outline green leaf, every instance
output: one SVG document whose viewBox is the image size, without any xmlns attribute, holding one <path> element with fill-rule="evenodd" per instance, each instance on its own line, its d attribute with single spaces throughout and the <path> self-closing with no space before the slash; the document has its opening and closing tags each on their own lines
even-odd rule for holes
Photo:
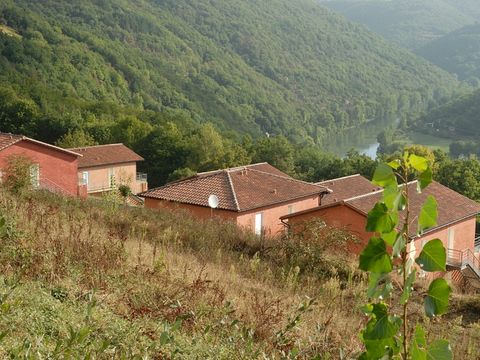
<svg viewBox="0 0 480 360">
<path fill-rule="evenodd" d="M 367 292 L 367 296 L 370 298 L 376 298 L 385 299 L 390 296 L 393 290 L 393 285 L 391 281 L 389 273 L 370 273 L 369 278 L 369 286 Z"/>
<path fill-rule="evenodd" d="M 398 159 L 396 159 L 386 164 L 388 165 L 388 166 L 395 170 L 397 170 L 401 165 L 401 161 Z"/>
<path fill-rule="evenodd" d="M 412 360 L 427 360 L 426 345 L 425 332 L 423 328 L 418 324 L 417 324 L 411 348 L 411 356 Z"/>
<path fill-rule="evenodd" d="M 412 153 L 409 157 L 408 161 L 409 165 L 419 172 L 424 172 L 428 167 L 428 161 L 424 157 L 418 156 Z"/>
<path fill-rule="evenodd" d="M 373 176 L 372 183 L 383 187 L 392 186 L 397 186 L 397 181 L 394 173 L 391 167 L 385 164 L 382 163 L 377 166 Z"/>
<path fill-rule="evenodd" d="M 429 272 L 442 271 L 446 271 L 446 251 L 441 240 L 435 239 L 426 243 L 423 248 L 419 256 L 415 261 L 421 268 L 423 270 Z"/>
<path fill-rule="evenodd" d="M 430 168 L 428 168 L 418 176 L 418 180 L 417 184 L 418 188 L 417 190 L 420 192 L 428 186 L 432 181 L 432 176 L 433 178 L 432 171 Z"/>
<path fill-rule="evenodd" d="M 370 360 L 387 359 L 391 359 L 393 354 L 399 353 L 400 348 L 398 344 L 393 337 L 388 339 L 374 340 L 363 339 L 367 351 L 360 356 L 359 360 Z"/>
<path fill-rule="evenodd" d="M 403 236 L 398 236 L 393 246 L 392 253 L 392 255 L 394 258 L 399 256 L 405 248 L 406 244 L 405 240 Z"/>
<path fill-rule="evenodd" d="M 408 302 L 409 299 L 411 294 L 413 285 L 415 281 L 416 273 L 416 269 L 413 269 L 411 273 L 408 275 L 402 294 L 400 298 L 400 303 L 403 305 Z"/>
<path fill-rule="evenodd" d="M 401 325 L 401 319 L 396 316 L 388 316 L 388 309 L 385 303 L 377 303 L 373 305 L 372 316 L 368 323 L 364 332 L 363 333 L 363 338 L 367 340 L 378 340 L 392 338 L 398 331 Z"/>
<path fill-rule="evenodd" d="M 360 264 L 359 266 L 361 270 L 377 273 L 387 273 L 392 271 L 392 262 L 390 257 L 386 250 L 386 246 L 384 241 L 380 238 L 372 237 L 369 241 L 368 245 L 364 249 L 360 255 Z"/>
<path fill-rule="evenodd" d="M 394 210 L 392 211 L 400 210 L 404 210 L 404 209 L 406 205 L 406 199 L 401 190 L 396 186 L 389 186 L 384 189 L 383 196 L 383 201 L 389 210 Z"/>
<path fill-rule="evenodd" d="M 383 235 L 380 237 L 385 241 L 387 245 L 392 246 L 393 246 L 399 234 L 396 230 L 391 231 L 393 232 L 381 234 Z"/>
<path fill-rule="evenodd" d="M 434 280 L 430 285 L 424 304 L 425 311 L 427 316 L 431 317 L 443 314 L 447 311 L 448 307 L 449 296 L 451 292 L 451 289 L 446 280 L 440 278 Z"/>
<path fill-rule="evenodd" d="M 370 232 L 389 233 L 393 231 L 397 223 L 398 219 L 398 215 L 389 211 L 388 207 L 383 203 L 380 202 L 375 204 L 374 208 L 368 213 L 367 220 L 366 230 Z"/>
<path fill-rule="evenodd" d="M 452 350 L 450 345 L 448 341 L 444 340 L 435 340 L 428 346 L 427 353 L 427 360 L 452 360 L 453 358 Z"/>
<path fill-rule="evenodd" d="M 437 203 L 434 197 L 430 195 L 427 198 L 421 209 L 418 221 L 418 234 L 422 234 L 425 230 L 437 225 L 437 220 L 436 222 L 438 216 Z"/>
</svg>

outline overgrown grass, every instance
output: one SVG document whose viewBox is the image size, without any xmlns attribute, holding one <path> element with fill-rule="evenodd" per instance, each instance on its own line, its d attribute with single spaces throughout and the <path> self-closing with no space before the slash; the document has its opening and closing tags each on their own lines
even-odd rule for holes
<svg viewBox="0 0 480 360">
<path fill-rule="evenodd" d="M 0 190 L 0 213 L 6 218 L 6 229 L 1 236 L 0 257 L 1 281 L 0 296 L 0 356 L 16 358 L 119 358 L 165 359 L 176 358 L 248 359 L 261 358 L 339 358 L 340 354 L 353 359 L 361 349 L 357 334 L 365 320 L 357 307 L 365 301 L 365 279 L 356 270 L 356 261 L 343 251 L 345 243 L 352 240 L 346 233 L 312 224 L 308 236 L 261 240 L 231 224 L 212 221 L 199 222 L 185 214 L 130 208 L 107 201 L 69 199 L 42 192 L 32 192 L 16 195 Z M 459 297 L 448 320 L 439 319 L 427 325 L 431 337 L 446 336 L 451 338 L 457 354 L 471 358 L 478 357 L 479 325 L 472 315 L 464 322 L 469 304 Z"/>
</svg>

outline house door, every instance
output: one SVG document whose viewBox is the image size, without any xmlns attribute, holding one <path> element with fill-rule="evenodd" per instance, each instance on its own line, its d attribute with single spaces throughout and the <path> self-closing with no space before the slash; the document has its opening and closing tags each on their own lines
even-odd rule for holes
<svg viewBox="0 0 480 360">
<path fill-rule="evenodd" d="M 40 185 L 40 171 L 39 164 L 34 164 L 32 165 L 31 165 L 29 170 L 30 172 L 30 176 L 31 186 L 34 188 L 38 188 Z"/>
<path fill-rule="evenodd" d="M 263 213 L 259 213 L 255 214 L 255 234 L 259 236 L 263 235 L 262 234 L 263 226 Z"/>
</svg>

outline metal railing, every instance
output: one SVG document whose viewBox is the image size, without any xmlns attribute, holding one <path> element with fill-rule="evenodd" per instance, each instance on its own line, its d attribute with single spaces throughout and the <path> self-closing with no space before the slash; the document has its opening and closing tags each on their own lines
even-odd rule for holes
<svg viewBox="0 0 480 360">
<path fill-rule="evenodd" d="M 475 253 L 480 252 L 480 238 L 479 234 L 476 234 L 477 237 L 475 238 L 474 243 L 474 251 Z"/>
<path fill-rule="evenodd" d="M 476 273 L 479 278 L 480 276 L 480 261 L 470 249 L 461 250 L 447 249 L 447 265 L 458 268 L 463 269 L 468 266 Z"/>
<path fill-rule="evenodd" d="M 139 182 L 147 182 L 148 178 L 147 174 L 145 173 L 136 173 L 136 181 Z"/>
</svg>

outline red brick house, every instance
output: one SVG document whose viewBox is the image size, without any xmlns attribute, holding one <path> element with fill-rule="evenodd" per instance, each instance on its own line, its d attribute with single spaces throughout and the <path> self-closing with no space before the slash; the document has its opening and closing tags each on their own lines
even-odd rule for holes
<svg viewBox="0 0 480 360">
<path fill-rule="evenodd" d="M 441 239 L 448 253 L 448 263 L 452 268 L 464 266 L 467 260 L 471 262 L 480 280 L 480 262 L 475 255 L 475 239 L 476 217 L 480 212 L 480 204 L 436 182 L 432 183 L 420 193 L 416 192 L 417 185 L 415 181 L 408 184 L 411 197 L 410 208 L 413 214 L 418 214 L 427 197 L 431 195 L 436 198 L 438 205 L 438 213 L 437 226 L 429 229 L 420 236 L 417 236 L 416 221 L 413 222 L 410 235 L 415 251 L 420 252 L 426 242 L 435 238 Z M 359 176 L 346 179 L 338 179 L 321 183 L 327 184 L 332 191 L 318 207 L 282 216 L 282 220 L 292 231 L 300 231 L 305 221 L 314 218 L 321 218 L 330 226 L 345 228 L 355 234 L 363 241 L 359 244 L 352 244 L 350 250 L 358 255 L 373 234 L 365 231 L 367 214 L 382 197 L 383 190 L 370 184 L 370 189 L 367 185 L 368 180 Z M 358 193 L 352 188 L 359 188 Z"/>
<path fill-rule="evenodd" d="M 128 185 L 134 195 L 135 194 L 148 190 L 147 175 L 142 173 L 137 173 L 137 162 L 145 160 L 142 157 L 126 146 L 120 143 L 118 144 L 111 144 L 85 147 L 73 148 L 69 150 L 82 155 L 78 162 L 78 177 L 82 183 L 86 185 L 88 194 L 93 195 L 100 195 L 105 192 L 111 191 L 113 186 Z"/>
<path fill-rule="evenodd" d="M 7 166 L 9 158 L 17 156 L 26 156 L 32 163 L 30 171 L 32 185 L 37 188 L 43 188 L 66 195 L 77 196 L 80 190 L 77 175 L 78 160 L 82 156 L 73 151 L 60 148 L 56 146 L 32 139 L 25 136 L 5 133 L 0 133 L 0 175 L 4 174 L 2 170 Z"/>
<path fill-rule="evenodd" d="M 159 208 L 186 209 L 198 218 L 209 218 L 213 216 L 235 222 L 240 226 L 250 229 L 259 235 L 275 235 L 284 229 L 279 217 L 287 214 L 319 206 L 321 196 L 329 191 L 326 187 L 297 180 L 266 163 L 260 163 L 251 165 L 209 172 L 200 173 L 190 178 L 168 184 L 164 186 L 150 190 L 138 195 L 145 198 L 145 206 L 154 209 Z M 218 196 L 219 202 L 218 208 L 212 210 L 208 204 L 208 199 L 211 194 Z"/>
</svg>

